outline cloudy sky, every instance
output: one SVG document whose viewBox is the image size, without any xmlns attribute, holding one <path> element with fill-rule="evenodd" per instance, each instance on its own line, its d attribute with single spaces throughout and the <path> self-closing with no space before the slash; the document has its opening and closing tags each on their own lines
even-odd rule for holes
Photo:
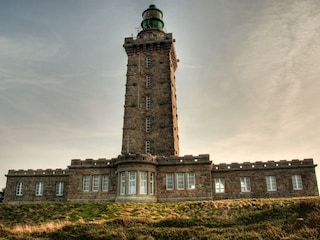
<svg viewBox="0 0 320 240">
<path fill-rule="evenodd" d="M 156 4 L 163 12 L 167 32 L 172 32 L 176 41 L 176 48 L 180 63 L 176 73 L 179 121 L 180 155 L 209 153 L 214 163 L 313 158 L 320 165 L 320 80 L 320 6 L 317 0 L 174 0 L 137 1 L 123 0 L 112 1 L 102 0 L 11 0 L 1 2 L 0 19 L 0 188 L 5 187 L 5 175 L 9 169 L 67 168 L 73 158 L 112 158 L 118 156 L 121 150 L 121 143 L 126 66 L 127 57 L 122 46 L 125 37 L 135 36 L 141 21 L 141 13 L 151 4 Z M 319 166 L 317 170 L 320 179 Z"/>
</svg>

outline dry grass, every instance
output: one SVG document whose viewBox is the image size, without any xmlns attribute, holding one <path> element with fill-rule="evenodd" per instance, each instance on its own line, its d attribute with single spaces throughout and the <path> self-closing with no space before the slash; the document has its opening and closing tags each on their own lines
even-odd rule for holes
<svg viewBox="0 0 320 240">
<path fill-rule="evenodd" d="M 291 239 L 320 239 L 320 198 L 296 198 L 284 199 L 250 199 L 188 202 L 174 203 L 87 203 L 77 204 L 73 203 L 57 204 L 52 203 L 16 205 L 0 204 L 0 210 L 3 214 L 0 218 L 0 239 Z"/>
</svg>

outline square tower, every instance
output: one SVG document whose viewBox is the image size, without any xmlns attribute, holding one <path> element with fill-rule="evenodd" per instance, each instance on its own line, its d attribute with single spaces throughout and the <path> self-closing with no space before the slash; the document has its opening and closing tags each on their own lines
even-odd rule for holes
<svg viewBox="0 0 320 240">
<path fill-rule="evenodd" d="M 125 38 L 124 47 L 128 57 L 126 87 L 124 111 L 123 133 L 122 146 L 122 154 L 129 153 L 150 154 L 155 155 L 166 156 L 179 155 L 179 140 L 178 131 L 176 95 L 175 72 L 177 68 L 177 59 L 174 44 L 174 40 L 171 33 L 165 33 L 163 30 L 162 11 L 156 8 L 155 5 L 151 5 L 148 9 L 143 12 L 143 20 L 141 24 L 142 29 L 136 38 Z"/>
</svg>

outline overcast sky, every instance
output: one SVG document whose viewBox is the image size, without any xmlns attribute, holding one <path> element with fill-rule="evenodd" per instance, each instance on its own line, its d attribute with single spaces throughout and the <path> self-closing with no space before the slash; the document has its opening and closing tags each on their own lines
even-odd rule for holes
<svg viewBox="0 0 320 240">
<path fill-rule="evenodd" d="M 73 158 L 113 158 L 120 154 L 121 144 L 127 56 L 122 46 L 125 37 L 135 36 L 142 19 L 141 14 L 152 3 L 163 11 L 166 31 L 171 32 L 176 40 L 176 49 L 180 63 L 176 73 L 180 144 L 180 155 L 195 155 L 208 153 L 214 163 L 314 158 L 316 163 L 320 164 L 320 80 L 320 6 L 318 0 L 176 0 L 140 1 L 122 0 L 113 1 L 101 0 L 12 0 L 1 2 L 0 13 L 0 181 L 0 188 L 5 186 L 5 175 L 9 169 L 67 168 Z M 320 179 L 319 166 L 317 172 Z"/>
</svg>

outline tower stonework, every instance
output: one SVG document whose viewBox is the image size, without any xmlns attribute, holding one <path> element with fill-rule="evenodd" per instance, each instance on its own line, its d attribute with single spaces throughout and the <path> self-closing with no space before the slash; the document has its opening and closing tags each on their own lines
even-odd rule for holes
<svg viewBox="0 0 320 240">
<path fill-rule="evenodd" d="M 177 59 L 174 44 L 174 40 L 171 33 L 165 33 L 163 30 L 162 12 L 152 4 L 148 9 L 143 12 L 143 20 L 141 24 L 142 29 L 136 38 L 131 37 L 126 38 L 123 45 L 128 56 L 126 88 L 125 98 L 123 127 L 122 154 L 129 153 L 150 154 L 155 155 L 166 156 L 179 155 L 179 139 L 178 132 L 175 72 L 177 68 Z"/>
<path fill-rule="evenodd" d="M 175 53 L 174 40 L 171 33 L 166 33 L 163 29 L 164 25 L 162 11 L 157 9 L 155 5 L 151 5 L 142 14 L 143 19 L 141 25 L 142 29 L 135 38 L 131 37 L 125 39 L 123 46 L 128 56 L 125 96 L 122 147 L 121 154 L 111 159 L 102 158 L 96 159 L 73 159 L 67 169 L 8 170 L 4 202 L 18 203 L 52 201 L 53 202 L 112 201 L 160 202 L 177 201 L 227 199 L 269 197 L 292 197 L 315 196 L 319 195 L 313 159 L 272 161 L 262 162 L 226 163 L 214 164 L 210 159 L 209 154 L 179 156 L 179 147 L 177 107 L 175 79 L 175 73 L 178 61 Z"/>
</svg>

